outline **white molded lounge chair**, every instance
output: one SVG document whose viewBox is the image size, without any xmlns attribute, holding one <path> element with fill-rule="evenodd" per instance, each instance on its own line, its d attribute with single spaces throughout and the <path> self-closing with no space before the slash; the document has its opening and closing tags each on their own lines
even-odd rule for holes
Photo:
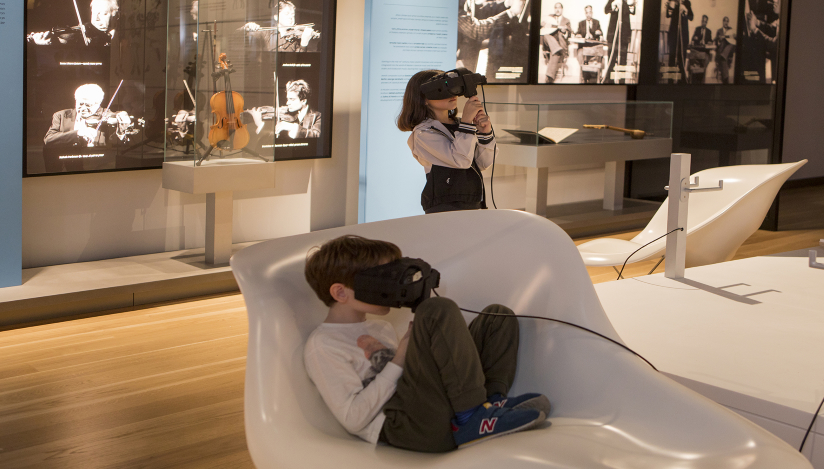
<svg viewBox="0 0 824 469">
<path fill-rule="evenodd" d="M 336 421 L 305 372 L 302 347 L 309 333 L 324 320 L 327 310 L 304 280 L 303 269 L 307 250 L 330 239 L 349 233 L 396 243 L 407 256 L 423 258 L 441 272 L 440 294 L 454 299 L 464 308 L 477 309 L 494 302 L 509 305 L 519 314 L 558 318 L 584 326 L 620 341 L 603 310 L 577 250 L 568 236 L 551 221 L 524 212 L 492 210 L 433 214 L 346 227 L 268 241 L 244 249 L 230 260 L 248 309 L 249 335 L 245 393 L 246 438 L 252 458 L 258 469 L 271 468 L 481 468 L 723 468 L 811 468 L 807 460 L 787 444 L 761 428 L 662 375 L 634 355 L 601 338 L 569 326 L 535 319 L 522 319 L 519 364 L 512 394 L 534 391 L 546 394 L 553 404 L 549 425 L 444 454 L 427 454 L 368 444 L 348 434 Z M 414 317 L 408 309 L 393 310 L 387 318 L 400 330 Z"/>
<path fill-rule="evenodd" d="M 741 165 L 711 168 L 694 174 L 690 177 L 700 177 L 700 183 L 706 187 L 716 186 L 719 179 L 724 181 L 723 190 L 714 192 L 696 192 L 689 195 L 687 236 L 686 267 L 693 267 L 731 260 L 740 246 L 759 228 L 781 186 L 797 170 L 808 161 L 803 160 L 795 163 L 764 165 Z M 667 233 L 668 198 L 660 207 L 644 230 L 630 241 L 611 238 L 600 238 L 582 244 L 577 247 L 587 266 L 620 266 L 635 251 L 656 238 Z M 643 248 L 629 259 L 629 264 L 663 256 L 666 246 L 666 237 Z"/>
</svg>

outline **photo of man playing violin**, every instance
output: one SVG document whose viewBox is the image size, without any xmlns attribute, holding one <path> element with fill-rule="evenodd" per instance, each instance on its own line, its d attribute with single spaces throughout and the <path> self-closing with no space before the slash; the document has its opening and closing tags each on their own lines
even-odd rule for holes
<svg viewBox="0 0 824 469">
<path fill-rule="evenodd" d="M 48 31 L 31 33 L 27 36 L 27 40 L 37 45 L 50 45 L 56 43 L 62 44 L 105 47 L 110 45 L 115 35 L 115 19 L 119 10 L 118 0 L 92 0 L 90 5 L 91 16 L 89 21 L 84 22 L 77 7 L 77 0 L 74 0 L 78 26 L 55 27 Z"/>
<path fill-rule="evenodd" d="M 318 52 L 321 32 L 316 31 L 314 23 L 302 24 L 296 24 L 296 6 L 288 0 L 279 0 L 278 5 L 278 10 L 273 16 L 271 27 L 264 27 L 254 22 L 249 22 L 240 28 L 244 32 L 263 43 L 262 49 L 268 51 L 299 52 Z"/>
<path fill-rule="evenodd" d="M 63 110 L 54 113 L 51 126 L 44 137 L 45 146 L 68 146 L 97 147 L 127 143 L 132 133 L 133 125 L 131 118 L 125 111 L 117 112 L 101 109 L 104 93 L 101 87 L 95 84 L 83 84 L 75 92 L 75 108 Z"/>
</svg>

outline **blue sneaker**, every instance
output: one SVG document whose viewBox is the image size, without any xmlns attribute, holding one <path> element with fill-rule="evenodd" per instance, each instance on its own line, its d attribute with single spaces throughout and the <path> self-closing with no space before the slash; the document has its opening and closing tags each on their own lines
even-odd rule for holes
<svg viewBox="0 0 824 469">
<path fill-rule="evenodd" d="M 495 394 L 489 398 L 489 403 L 494 406 L 503 408 L 522 409 L 529 409 L 542 411 L 548 417 L 551 409 L 550 401 L 544 395 L 537 393 L 526 393 L 521 395 L 512 397 L 504 397 L 499 394 Z"/>
<path fill-rule="evenodd" d="M 512 433 L 533 428 L 541 423 L 547 418 L 543 412 L 537 410 L 505 408 L 494 406 L 487 402 L 477 409 L 465 424 L 458 426 L 453 419 L 452 425 L 453 437 L 458 448 L 464 448 L 486 440 Z"/>
</svg>

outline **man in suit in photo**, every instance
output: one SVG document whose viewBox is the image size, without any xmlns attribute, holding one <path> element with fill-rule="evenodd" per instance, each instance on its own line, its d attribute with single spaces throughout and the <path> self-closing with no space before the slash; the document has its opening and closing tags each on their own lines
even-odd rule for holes
<svg viewBox="0 0 824 469">
<path fill-rule="evenodd" d="M 623 82 L 623 80 L 612 80 L 611 74 L 616 65 L 627 65 L 627 57 L 632 34 L 632 28 L 630 16 L 636 13 L 636 0 L 608 0 L 604 9 L 605 14 L 610 14 L 610 21 L 606 38 L 610 49 L 609 54 L 610 60 L 604 82 L 608 83 L 619 82 Z"/>
<path fill-rule="evenodd" d="M 733 63 L 735 51 L 735 43 L 736 35 L 734 30 L 729 25 L 730 22 L 729 17 L 723 17 L 723 27 L 717 31 L 715 40 L 717 48 L 716 57 L 716 61 L 721 77 L 721 83 L 728 84 L 730 76 L 730 68 Z"/>
<path fill-rule="evenodd" d="M 577 57 L 578 61 L 581 66 L 581 83 L 597 83 L 599 74 L 603 65 L 604 48 L 599 45 L 588 47 L 583 47 L 579 46 Z M 593 8 L 590 4 L 585 7 L 585 13 L 586 19 L 579 22 L 576 37 L 590 40 L 603 41 L 603 34 L 599 21 L 593 18 Z"/>
<path fill-rule="evenodd" d="M 689 30 L 689 21 L 694 20 L 694 14 L 691 8 L 691 4 L 690 0 L 668 0 L 666 6 L 666 17 L 671 19 L 668 32 L 668 48 L 669 54 L 668 63 L 670 67 L 677 66 L 683 80 L 686 76 L 686 71 L 685 67 Z"/>
<path fill-rule="evenodd" d="M 579 22 L 578 28 L 575 35 L 580 38 L 602 40 L 603 35 L 599 21 L 593 18 L 593 7 L 589 5 L 585 7 L 586 19 Z"/>
<path fill-rule="evenodd" d="M 691 50 L 689 56 L 690 65 L 689 68 L 689 83 L 696 84 L 704 83 L 706 68 L 709 61 L 709 54 L 707 46 L 713 43 L 711 30 L 707 27 L 708 21 L 708 16 L 703 14 L 701 25 L 696 28 L 691 40 Z"/>
<path fill-rule="evenodd" d="M 541 24 L 541 42 L 543 49 L 543 55 L 547 66 L 546 71 L 546 83 L 554 83 L 559 69 L 565 59 L 568 55 L 568 49 L 569 45 L 568 40 L 572 32 L 571 23 L 569 19 L 563 16 L 563 6 L 560 2 L 555 4 L 554 9 L 554 14 L 547 17 Z"/>
</svg>

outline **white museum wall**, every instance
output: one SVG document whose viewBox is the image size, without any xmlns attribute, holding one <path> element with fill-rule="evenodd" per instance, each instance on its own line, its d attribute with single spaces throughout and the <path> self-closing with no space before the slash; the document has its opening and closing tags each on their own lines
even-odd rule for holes
<svg viewBox="0 0 824 469">
<path fill-rule="evenodd" d="M 824 177 L 824 151 L 820 142 L 821 126 L 824 121 L 824 93 L 822 89 L 821 78 L 824 74 L 824 51 L 821 46 L 824 41 L 824 3 L 820 0 L 793 0 L 791 7 L 791 19 L 788 64 L 786 102 L 784 127 L 783 162 L 795 162 L 806 158 L 810 161 L 790 179 L 801 179 L 819 177 Z"/>
</svg>

